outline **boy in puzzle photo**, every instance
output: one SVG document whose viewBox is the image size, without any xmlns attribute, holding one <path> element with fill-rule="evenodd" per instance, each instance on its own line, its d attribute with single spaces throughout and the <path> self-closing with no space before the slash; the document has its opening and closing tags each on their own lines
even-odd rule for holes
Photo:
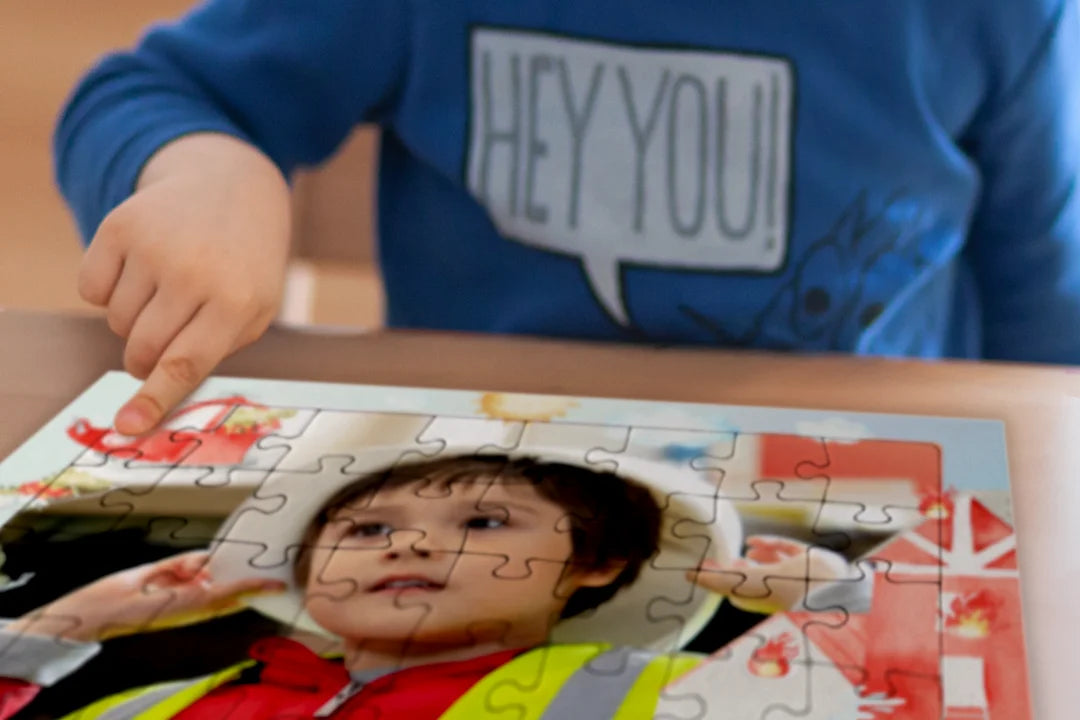
<svg viewBox="0 0 1080 720">
<path fill-rule="evenodd" d="M 1080 80 L 1080 21 L 1075 0 L 899 0 L 889 3 L 695 0 L 205 0 L 179 19 L 150 27 L 136 45 L 104 56 L 72 91 L 55 128 L 55 174 L 87 245 L 78 287 L 85 300 L 106 309 L 111 328 L 126 340 L 125 367 L 146 384 L 116 416 L 118 430 L 137 435 L 153 426 L 233 351 L 259 338 L 278 311 L 290 251 L 290 182 L 297 171 L 325 163 L 360 124 L 379 127 L 378 241 L 388 326 L 803 352 L 1080 363 Z"/>
<path fill-rule="evenodd" d="M 255 496 L 234 511 L 209 550 L 184 553 L 104 577 L 2 627 L 0 717 L 9 718 L 45 688 L 79 669 L 111 638 L 195 623 L 248 606 L 305 634 L 306 643 L 280 635 L 253 643 L 248 660 L 202 677 L 175 679 L 109 696 L 70 715 L 71 719 L 172 718 L 368 717 L 453 720 L 488 716 L 500 708 L 521 707 L 528 718 L 651 718 L 666 685 L 697 666 L 706 655 L 683 649 L 715 617 L 724 597 L 740 603 L 735 587 L 747 581 L 746 608 L 761 614 L 798 608 L 858 606 L 871 592 L 843 556 L 772 537 L 768 554 L 755 559 L 755 538 L 743 538 L 739 517 L 730 504 L 714 495 L 696 471 L 625 457 L 617 471 L 599 470 L 556 448 L 497 456 L 455 452 L 451 446 L 442 458 L 385 465 L 386 453 L 358 454 L 359 475 L 334 472 L 300 478 L 282 473 L 263 484 L 258 495 L 284 497 L 283 509 L 267 515 Z M 796 567 L 815 580 L 776 581 Z"/>
</svg>

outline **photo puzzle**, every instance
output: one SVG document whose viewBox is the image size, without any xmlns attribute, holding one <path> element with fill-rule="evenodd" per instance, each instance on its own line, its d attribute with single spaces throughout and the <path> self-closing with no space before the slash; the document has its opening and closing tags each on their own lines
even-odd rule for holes
<svg viewBox="0 0 1080 720">
<path fill-rule="evenodd" d="M 106 373 L 0 465 L 0 720 L 29 718 L 235 720 L 270 718 L 587 720 L 812 718 L 824 720 L 1025 720 L 1031 711 L 1004 426 L 996 421 L 792 409 L 212 377 L 156 431 L 135 439 L 114 432 L 111 418 L 140 385 L 125 373 Z"/>
</svg>

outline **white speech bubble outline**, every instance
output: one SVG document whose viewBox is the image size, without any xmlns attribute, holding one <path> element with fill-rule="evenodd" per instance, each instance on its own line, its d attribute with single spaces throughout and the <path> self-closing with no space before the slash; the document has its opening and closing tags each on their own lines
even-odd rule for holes
<svg viewBox="0 0 1080 720">
<path fill-rule="evenodd" d="M 581 261 L 583 271 L 591 288 L 598 301 L 618 324 L 624 327 L 631 326 L 631 320 L 622 295 L 621 264 L 619 260 L 613 258 L 600 256 L 582 256 Z"/>
<path fill-rule="evenodd" d="M 475 28 L 472 37 L 473 85 L 467 172 L 469 189 L 485 206 L 502 236 L 526 245 L 579 259 L 594 296 L 614 321 L 623 326 L 632 325 L 622 290 L 622 264 L 704 271 L 774 272 L 784 264 L 788 235 L 795 71 L 787 59 L 770 56 L 688 49 L 671 50 L 618 45 L 505 29 Z M 691 241 L 662 226 L 634 239 L 628 218 L 645 211 L 654 219 L 665 215 L 656 204 L 662 192 L 663 166 L 651 166 L 649 205 L 630 204 L 631 183 L 612 196 L 608 178 L 628 177 L 635 151 L 629 117 L 620 117 L 634 103 L 636 131 L 640 133 L 653 101 L 663 98 L 663 86 L 671 96 L 678 81 L 660 82 L 661 67 L 693 75 L 727 83 L 728 88 L 753 88 L 757 104 L 756 114 L 744 112 L 754 101 L 737 111 L 745 126 L 725 143 L 727 152 L 738 155 L 740 146 L 765 147 L 766 160 L 745 158 L 746 168 L 734 162 L 734 170 L 758 169 L 760 176 L 750 186 L 749 206 L 758 217 L 750 237 L 731 235 L 715 226 Z M 584 108 L 592 108 L 591 128 L 604 127 L 604 133 L 590 135 L 585 154 L 569 162 L 565 151 L 573 143 L 559 119 L 573 116 L 584 122 Z M 506 136 L 500 136 L 501 161 L 491 165 L 491 156 L 483 154 L 484 129 L 505 133 L 512 128 L 519 134 L 513 169 L 508 177 Z M 549 84 L 539 95 L 547 105 L 520 106 L 529 90 L 529 60 L 542 56 Z M 579 217 L 577 209 L 569 213 L 560 189 L 584 184 L 588 193 L 578 197 L 581 206 L 594 209 L 569 226 L 550 225 L 550 217 Z M 546 148 L 538 167 L 523 172 L 526 143 L 539 138 Z M 524 210 L 536 187 L 546 187 L 554 194 L 540 199 L 549 209 L 537 217 Z M 618 71 L 628 72 L 641 81 L 630 101 L 625 84 L 617 82 Z M 722 187 L 716 164 L 707 173 L 713 197 Z M 658 124 L 653 131 L 653 156 L 660 155 L 663 130 Z M 606 173 L 583 179 L 566 168 L 581 170 Z M 525 177 L 540 178 L 547 169 L 549 185 L 534 182 L 527 186 Z M 596 75 L 601 64 L 610 69 L 606 75 Z M 738 106 L 738 95 L 728 95 L 727 101 Z M 491 125 L 478 121 L 479 114 L 495 112 L 484 116 Z M 668 187 L 668 200 L 680 191 Z M 561 62 L 562 81 L 555 80 Z M 539 123 L 540 134 L 527 122 Z M 573 79 L 565 80 L 567 66 Z"/>
</svg>

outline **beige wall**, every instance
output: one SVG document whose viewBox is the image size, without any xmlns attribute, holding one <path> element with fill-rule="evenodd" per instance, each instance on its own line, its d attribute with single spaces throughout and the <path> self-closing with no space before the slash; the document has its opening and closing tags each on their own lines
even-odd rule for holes
<svg viewBox="0 0 1080 720">
<path fill-rule="evenodd" d="M 4 245 L 0 260 L 0 306 L 94 312 L 78 298 L 74 285 L 81 252 L 74 225 L 52 182 L 50 140 L 57 112 L 76 80 L 104 51 L 132 44 L 150 21 L 177 16 L 196 3 L 192 0 L 75 0 L 67 3 L 44 0 L 0 0 L 0 214 Z M 376 138 L 370 131 L 362 131 L 324 168 L 298 180 L 296 255 L 315 260 L 298 265 L 295 275 L 304 279 L 290 295 L 294 303 L 310 304 L 310 317 L 313 321 L 368 326 L 378 323 L 381 311 L 381 289 L 371 261 L 371 160 Z M 302 297 L 306 287 L 313 287 L 310 297 Z"/>
</svg>

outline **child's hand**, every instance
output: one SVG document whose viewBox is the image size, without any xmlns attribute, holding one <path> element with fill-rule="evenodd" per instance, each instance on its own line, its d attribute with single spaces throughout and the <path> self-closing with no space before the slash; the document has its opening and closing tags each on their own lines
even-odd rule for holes
<svg viewBox="0 0 1080 720">
<path fill-rule="evenodd" d="M 706 589 L 729 597 L 733 605 L 749 612 L 769 614 L 798 608 L 810 591 L 824 585 L 843 580 L 855 581 L 862 577 L 862 571 L 852 565 L 842 556 L 829 550 L 782 537 L 766 536 L 752 536 L 747 539 L 748 551 L 745 558 L 737 559 L 725 565 L 706 560 L 699 570 L 688 572 L 688 579 Z"/>
<path fill-rule="evenodd" d="M 118 413 L 114 424 L 119 433 L 136 436 L 152 429 L 193 390 L 231 353 L 259 338 L 275 316 L 280 305 L 290 241 L 290 203 L 288 186 L 276 167 L 259 152 L 237 140 L 222 135 L 201 134 L 184 137 L 162 148 L 147 165 L 136 192 L 103 220 L 83 260 L 78 288 L 85 301 L 106 308 L 109 327 L 126 340 L 124 367 L 130 374 L 145 381 L 137 395 Z"/>
<path fill-rule="evenodd" d="M 227 614 L 243 608 L 241 601 L 245 595 L 282 590 L 283 585 L 259 579 L 251 579 L 220 585 L 214 583 L 205 568 L 208 557 L 206 551 L 194 551 L 115 573 L 74 591 L 39 610 L 31 612 L 8 625 L 6 630 L 84 642 L 100 641 L 113 637 L 191 624 Z"/>
</svg>

